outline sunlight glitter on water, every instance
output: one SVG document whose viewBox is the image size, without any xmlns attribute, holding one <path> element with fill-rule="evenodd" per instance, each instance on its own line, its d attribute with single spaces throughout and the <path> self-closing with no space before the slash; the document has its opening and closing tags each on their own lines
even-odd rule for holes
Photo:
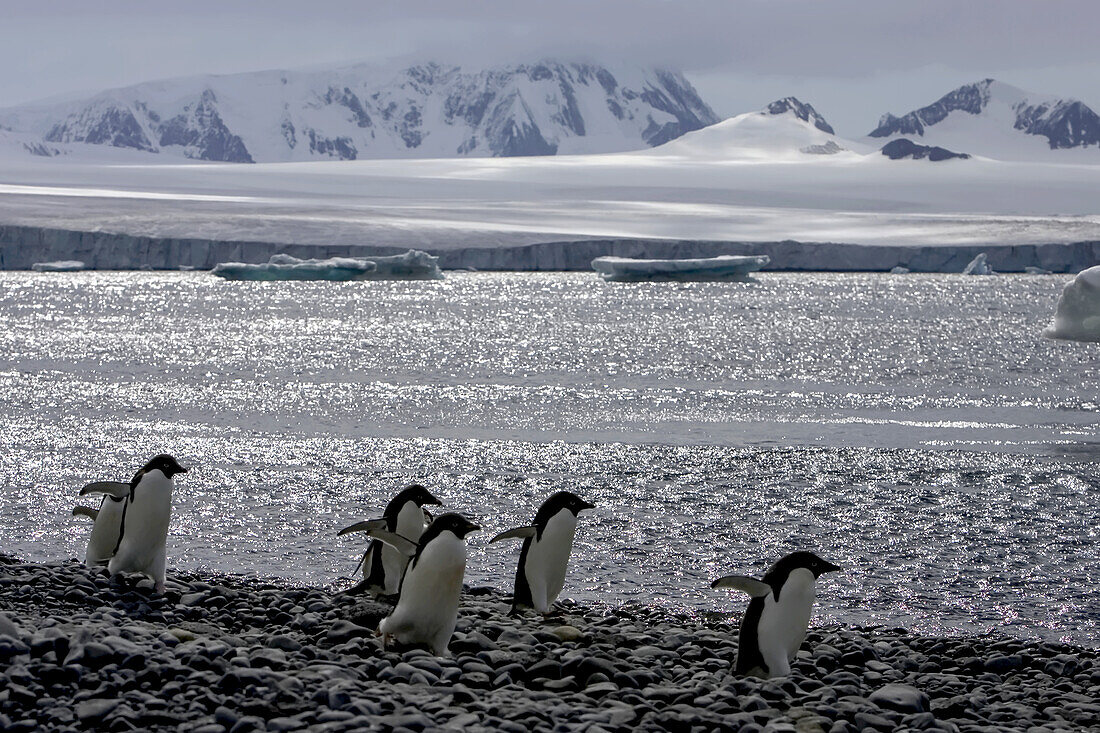
<svg viewBox="0 0 1100 733">
<path fill-rule="evenodd" d="M 811 547 L 846 568 L 821 587 L 820 616 L 856 623 L 901 624 L 928 631 L 986 631 L 1087 641 L 1099 637 L 1100 456 L 1096 401 L 1097 347 L 1039 338 L 1062 284 L 1060 278 L 1004 277 L 981 282 L 957 276 L 767 275 L 752 283 L 610 285 L 585 274 L 457 274 L 435 283 L 227 283 L 203 274 L 83 273 L 61 276 L 0 272 L 0 550 L 40 560 L 81 556 L 88 524 L 68 516 L 80 485 L 96 478 L 126 479 L 149 455 L 167 449 L 195 468 L 178 482 L 169 565 L 251 573 L 330 586 L 355 568 L 361 543 L 334 535 L 345 524 L 377 514 L 393 492 L 414 479 L 424 482 L 452 508 L 474 515 L 490 531 L 528 522 L 539 500 L 559 488 L 574 489 L 599 505 L 583 517 L 566 594 L 589 603 L 644 602 L 697 611 L 738 608 L 741 600 L 710 590 L 709 580 L 729 572 L 758 573 L 788 549 Z M 518 548 L 487 547 L 480 536 L 471 542 L 469 581 L 509 589 Z"/>
</svg>

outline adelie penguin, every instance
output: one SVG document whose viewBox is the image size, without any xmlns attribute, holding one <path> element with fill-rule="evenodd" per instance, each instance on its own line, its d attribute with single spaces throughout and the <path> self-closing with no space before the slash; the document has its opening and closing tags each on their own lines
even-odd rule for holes
<svg viewBox="0 0 1100 733">
<path fill-rule="evenodd" d="M 744 576 L 732 575 L 717 579 L 711 584 L 713 588 L 733 588 L 743 591 L 752 597 L 740 627 L 738 653 L 735 669 L 737 674 L 770 677 L 790 675 L 790 664 L 805 638 L 816 594 L 816 581 L 824 573 L 841 569 L 811 552 L 800 551 L 789 554 L 774 564 L 761 580 Z"/>
<path fill-rule="evenodd" d="M 89 566 L 100 566 L 107 565 L 118 543 L 125 503 L 130 491 L 130 484 L 111 481 L 102 481 L 88 484 L 81 489 L 79 496 L 96 495 L 103 495 L 98 509 L 85 506 L 78 506 L 73 509 L 73 516 L 85 516 L 91 518 L 94 522 L 86 550 L 85 564 Z"/>
<path fill-rule="evenodd" d="M 129 484 L 127 493 L 109 491 L 109 486 L 102 490 L 115 498 L 124 498 L 119 535 L 107 568 L 111 575 L 128 572 L 141 573 L 153 578 L 157 592 L 163 592 L 165 584 L 166 541 L 171 512 L 171 501 L 175 475 L 188 471 L 170 455 L 162 454 L 153 458 L 137 472 Z"/>
<path fill-rule="evenodd" d="M 567 491 L 554 493 L 541 505 L 531 525 L 508 530 L 495 536 L 490 543 L 513 538 L 524 538 L 515 580 L 512 614 L 523 608 L 531 608 L 546 615 L 562 590 L 576 530 L 579 512 L 596 506 Z"/>
<path fill-rule="evenodd" d="M 338 536 L 359 532 L 369 533 L 373 530 L 383 530 L 417 543 L 432 519 L 424 505 L 442 505 L 424 486 L 414 483 L 396 495 L 387 505 L 381 519 L 362 521 L 340 530 Z M 387 544 L 374 540 L 368 546 L 360 563 L 363 570 L 363 580 L 346 592 L 351 593 L 371 592 L 389 595 L 396 594 L 409 558 Z"/>
<path fill-rule="evenodd" d="M 460 515 L 449 513 L 435 518 L 416 544 L 383 529 L 367 529 L 368 534 L 384 542 L 410 559 L 400 583 L 398 601 L 393 611 L 379 623 L 378 631 L 384 647 L 399 646 L 425 646 L 438 657 L 444 655 L 455 627 L 466 561 L 465 536 L 481 528 Z"/>
</svg>

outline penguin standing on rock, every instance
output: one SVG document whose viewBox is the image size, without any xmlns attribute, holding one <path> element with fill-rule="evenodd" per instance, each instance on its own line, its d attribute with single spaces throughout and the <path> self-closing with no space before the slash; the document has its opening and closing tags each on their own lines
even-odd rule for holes
<svg viewBox="0 0 1100 733">
<path fill-rule="evenodd" d="M 85 506 L 76 506 L 73 510 L 73 516 L 86 516 L 93 520 L 93 526 L 86 550 L 85 563 L 89 567 L 107 565 L 118 543 L 125 503 L 130 491 L 130 485 L 122 482 L 104 481 L 87 484 L 81 489 L 80 496 L 101 494 L 103 498 L 98 509 Z"/>
<path fill-rule="evenodd" d="M 790 674 L 790 664 L 805 638 L 816 593 L 816 581 L 823 573 L 841 570 L 838 566 L 822 559 L 812 552 L 800 551 L 789 554 L 774 564 L 761 580 L 744 576 L 732 575 L 717 579 L 711 584 L 712 588 L 733 588 L 743 591 L 752 597 L 740 627 L 738 655 L 735 668 L 736 674 L 770 677 L 786 676 Z"/>
<path fill-rule="evenodd" d="M 400 536 L 381 529 L 367 529 L 368 533 L 410 559 L 400 583 L 398 601 L 391 614 L 381 620 L 376 633 L 382 636 L 383 647 L 425 645 L 437 656 L 444 655 L 457 622 L 457 614 L 466 562 L 465 536 L 481 528 L 460 515 L 448 512 L 436 518 L 415 544 Z"/>
<path fill-rule="evenodd" d="M 442 505 L 423 485 L 413 484 L 396 495 L 387 505 L 381 519 L 362 521 L 340 530 L 337 536 L 358 532 L 381 530 L 397 535 L 416 544 L 432 520 L 431 514 L 423 507 L 427 505 Z M 357 593 L 367 591 L 388 595 L 396 593 L 409 560 L 407 556 L 385 543 L 374 539 L 368 546 L 360 563 L 363 569 L 363 580 L 346 592 Z"/>
<path fill-rule="evenodd" d="M 157 593 L 163 593 L 165 584 L 166 541 L 171 512 L 171 501 L 175 474 L 188 472 L 171 455 L 161 454 L 152 459 L 134 476 L 129 485 L 129 492 L 125 500 L 118 541 L 108 565 L 111 576 L 126 572 L 142 573 L 154 579 Z"/>
<path fill-rule="evenodd" d="M 515 580 L 512 614 L 524 607 L 534 608 L 539 613 L 546 614 L 562 590 L 575 535 L 579 512 L 596 506 L 567 491 L 560 491 L 548 498 L 537 511 L 532 525 L 509 530 L 495 536 L 490 543 L 513 538 L 524 538 Z"/>
</svg>

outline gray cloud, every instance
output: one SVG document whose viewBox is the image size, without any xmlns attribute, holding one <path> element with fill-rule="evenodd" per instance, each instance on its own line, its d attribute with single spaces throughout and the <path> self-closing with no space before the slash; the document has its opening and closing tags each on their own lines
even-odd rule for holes
<svg viewBox="0 0 1100 733">
<path fill-rule="evenodd" d="M 868 125 L 884 110 L 903 111 L 928 101 L 955 84 L 991 75 L 1037 89 L 1100 99 L 1100 60 L 1094 33 L 1100 19 L 1100 3 L 1090 0 L 923 0 L 918 3 L 863 0 L 564 0 L 554 2 L 409 0 L 400 4 L 337 0 L 243 2 L 239 0 L 200 0 L 169 4 L 123 0 L 108 2 L 6 0 L 0 38 L 0 107 L 67 92 L 90 91 L 163 77 L 364 61 L 385 64 L 434 59 L 468 64 L 560 55 L 616 62 L 673 65 L 687 70 L 719 111 L 729 115 L 791 92 L 809 97 L 828 111 L 829 103 L 867 107 Z"/>
</svg>

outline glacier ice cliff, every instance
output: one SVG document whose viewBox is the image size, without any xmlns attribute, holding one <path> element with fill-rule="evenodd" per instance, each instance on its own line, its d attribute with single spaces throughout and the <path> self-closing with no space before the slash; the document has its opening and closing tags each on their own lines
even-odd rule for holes
<svg viewBox="0 0 1100 733">
<path fill-rule="evenodd" d="M 959 273 L 979 254 L 985 251 L 989 265 L 999 272 L 1024 272 L 1028 266 L 1054 272 L 1077 272 L 1100 263 L 1100 241 L 1039 244 L 935 246 L 900 246 L 788 241 L 752 242 L 693 240 L 591 238 L 509 246 L 419 247 L 437 258 L 442 269 L 549 271 L 590 271 L 592 259 L 609 256 L 655 259 L 709 258 L 724 255 L 763 255 L 770 258 L 769 271 L 888 271 L 897 265 L 915 272 Z M 264 263 L 274 254 L 287 254 L 300 259 L 342 257 L 376 258 L 407 253 L 407 246 L 333 244 L 324 245 L 190 238 L 160 238 L 98 231 L 94 232 L 0 224 L 0 270 L 27 270 L 37 261 L 82 260 L 89 269 L 118 270 L 191 268 L 209 270 L 221 262 Z"/>
</svg>

